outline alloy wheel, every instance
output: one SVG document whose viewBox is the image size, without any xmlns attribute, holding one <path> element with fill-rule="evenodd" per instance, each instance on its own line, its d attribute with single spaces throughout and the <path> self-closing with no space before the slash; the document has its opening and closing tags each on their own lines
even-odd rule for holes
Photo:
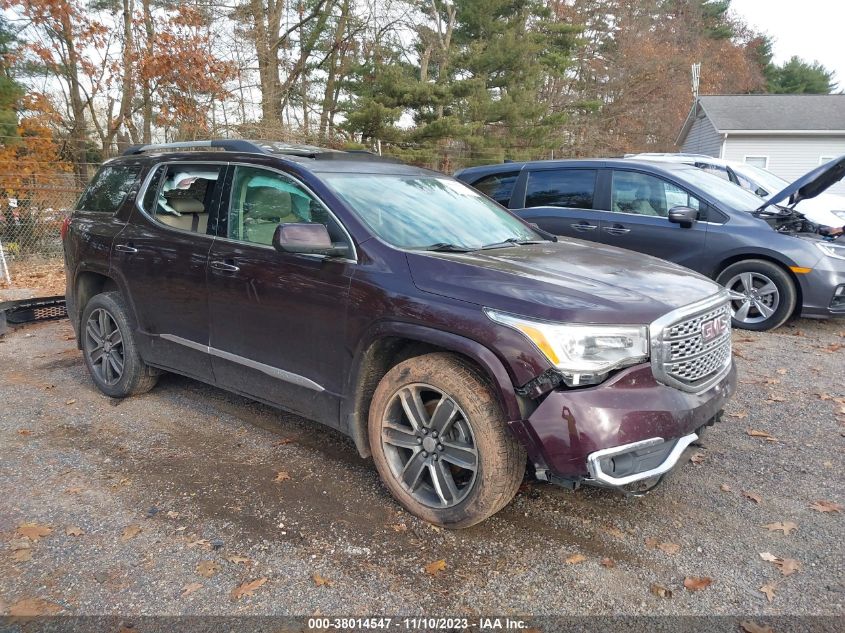
<svg viewBox="0 0 845 633">
<path fill-rule="evenodd" d="M 382 419 L 381 441 L 388 464 L 394 477 L 415 500 L 429 507 L 446 508 L 457 505 L 470 493 L 476 480 L 479 466 L 479 456 L 472 429 L 464 413 L 451 396 L 434 387 L 420 383 L 403 386 L 391 398 Z"/>
<path fill-rule="evenodd" d="M 759 323 L 771 317 L 777 310 L 780 304 L 780 293 L 774 282 L 768 276 L 754 272 L 742 272 L 732 277 L 725 285 L 729 292 L 731 303 L 732 315 L 735 320 L 742 323 Z"/>
<path fill-rule="evenodd" d="M 92 370 L 103 383 L 110 386 L 119 382 L 123 375 L 125 359 L 122 336 L 114 317 L 102 307 L 91 312 L 85 326 L 85 348 L 87 357 Z"/>
</svg>

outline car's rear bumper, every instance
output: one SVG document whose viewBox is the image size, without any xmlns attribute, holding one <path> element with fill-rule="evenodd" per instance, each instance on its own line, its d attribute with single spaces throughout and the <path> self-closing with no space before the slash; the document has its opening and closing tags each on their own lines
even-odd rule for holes
<svg viewBox="0 0 845 633">
<path fill-rule="evenodd" d="M 601 385 L 586 389 L 552 391 L 526 420 L 511 423 L 513 430 L 525 445 L 539 473 L 546 471 L 548 476 L 577 481 L 588 480 L 603 485 L 618 486 L 662 474 L 674 467 L 698 430 L 715 421 L 736 388 L 736 370 L 734 364 L 723 379 L 702 393 L 689 393 L 658 383 L 653 376 L 650 365 L 644 364 L 627 369 Z"/>
</svg>

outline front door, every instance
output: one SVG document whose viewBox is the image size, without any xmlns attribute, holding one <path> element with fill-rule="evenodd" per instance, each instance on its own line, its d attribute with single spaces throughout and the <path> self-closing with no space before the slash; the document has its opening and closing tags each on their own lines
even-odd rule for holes
<svg viewBox="0 0 845 633">
<path fill-rule="evenodd" d="M 642 172 L 616 169 L 612 173 L 610 211 L 603 214 L 600 234 L 602 243 L 648 254 L 695 269 L 699 266 L 705 255 L 707 225 L 705 221 L 696 222 L 689 228 L 668 221 L 668 210 L 676 206 L 685 206 L 700 210 L 703 217 L 706 212 L 706 204 L 673 183 L 658 177 Z"/>
<path fill-rule="evenodd" d="M 214 239 L 215 218 L 226 168 L 223 164 L 171 163 L 160 166 L 151 174 L 139 207 L 134 209 L 129 221 L 114 242 L 112 258 L 113 273 L 121 278 L 138 323 L 138 340 L 143 356 L 149 362 L 209 382 L 213 382 L 211 362 L 207 350 L 209 339 L 206 264 Z"/>
<path fill-rule="evenodd" d="M 272 245 L 273 232 L 280 223 L 319 222 L 326 225 L 333 240 L 350 242 L 349 237 L 323 204 L 306 187 L 285 173 L 248 166 L 236 166 L 223 198 L 229 203 L 211 252 L 208 271 L 212 362 L 218 385 L 337 427 L 342 393 L 347 300 L 350 281 L 356 263 L 350 260 L 277 252 Z"/>
</svg>

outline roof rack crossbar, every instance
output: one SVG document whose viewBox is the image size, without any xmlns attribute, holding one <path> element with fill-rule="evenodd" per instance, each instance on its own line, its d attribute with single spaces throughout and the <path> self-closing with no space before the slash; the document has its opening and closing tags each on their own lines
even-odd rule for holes
<svg viewBox="0 0 845 633">
<path fill-rule="evenodd" d="M 151 151 L 206 148 L 219 148 L 228 151 L 236 151 L 252 153 L 267 153 L 267 151 L 258 145 L 249 141 L 237 139 L 230 139 L 226 140 L 196 141 L 177 142 L 158 144 L 136 145 L 131 146 L 123 152 L 123 156 L 136 155 Z"/>
</svg>

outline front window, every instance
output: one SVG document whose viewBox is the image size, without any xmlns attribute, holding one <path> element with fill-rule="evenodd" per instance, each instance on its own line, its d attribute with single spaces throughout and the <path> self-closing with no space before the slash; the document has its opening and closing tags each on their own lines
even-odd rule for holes
<svg viewBox="0 0 845 633">
<path fill-rule="evenodd" d="M 357 175 L 336 173 L 325 175 L 325 180 L 377 236 L 393 246 L 410 249 L 428 249 L 446 245 L 463 250 L 474 250 L 501 243 L 538 240 L 542 238 L 514 216 L 470 187 L 450 178 L 424 175 L 368 174 Z"/>
<path fill-rule="evenodd" d="M 175 163 L 160 166 L 151 177 L 142 201 L 143 208 L 155 221 L 175 229 L 194 233 L 205 234 L 214 233 L 213 228 L 209 231 L 210 220 L 213 215 L 213 201 L 224 167 L 216 164 Z"/>
<path fill-rule="evenodd" d="M 688 207 L 698 210 L 703 208 L 699 200 L 682 189 L 667 181 L 644 173 L 628 171 L 614 171 L 612 181 L 612 208 L 614 212 L 663 217 L 667 217 L 669 210 L 677 206 Z"/>
</svg>

